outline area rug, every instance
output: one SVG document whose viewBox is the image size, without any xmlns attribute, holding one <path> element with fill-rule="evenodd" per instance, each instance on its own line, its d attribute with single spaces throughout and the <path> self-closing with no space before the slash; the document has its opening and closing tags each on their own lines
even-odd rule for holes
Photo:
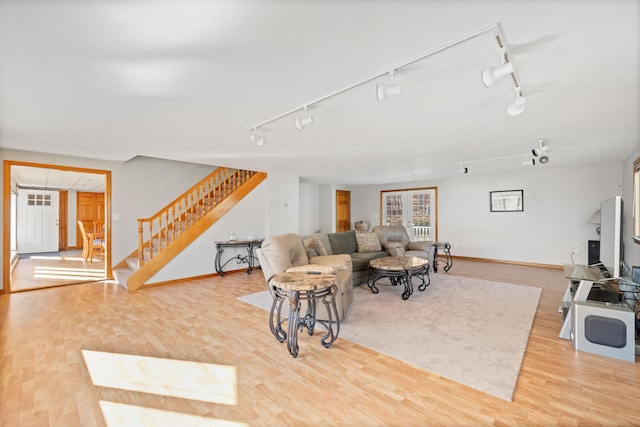
<svg viewBox="0 0 640 427">
<path fill-rule="evenodd" d="M 373 295 L 366 285 L 354 288 L 354 300 L 351 310 L 341 324 L 339 339 L 345 339 L 505 400 L 512 400 L 525 350 L 541 293 L 540 288 L 485 281 L 433 273 L 430 286 L 422 292 L 415 287 L 413 295 L 407 300 L 401 300 L 402 288 L 378 281 L 379 293 Z M 268 290 L 238 298 L 243 301 L 268 310 L 271 304 L 271 297 Z"/>
</svg>

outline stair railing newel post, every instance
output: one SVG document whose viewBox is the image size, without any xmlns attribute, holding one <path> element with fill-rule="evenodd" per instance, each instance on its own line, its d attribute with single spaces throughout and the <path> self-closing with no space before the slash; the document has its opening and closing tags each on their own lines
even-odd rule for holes
<svg viewBox="0 0 640 427">
<path fill-rule="evenodd" d="M 163 218 L 165 217 L 165 213 L 163 210 L 158 217 L 158 229 L 159 227 L 158 236 L 158 242 L 156 246 L 158 250 L 158 252 L 166 246 L 164 238 L 165 231 L 164 230 L 164 225 Z"/>
<path fill-rule="evenodd" d="M 138 258 L 139 266 L 142 266 L 144 263 L 144 255 L 143 257 L 144 252 L 143 243 L 143 221 L 142 219 L 138 219 Z"/>
<path fill-rule="evenodd" d="M 151 219 L 149 222 L 148 220 L 148 235 L 149 237 L 148 242 L 149 262 L 153 257 L 153 223 Z"/>
</svg>

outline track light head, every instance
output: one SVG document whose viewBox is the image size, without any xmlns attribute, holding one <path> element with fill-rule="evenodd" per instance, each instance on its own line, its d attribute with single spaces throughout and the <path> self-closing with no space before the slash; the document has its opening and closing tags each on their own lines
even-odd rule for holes
<svg viewBox="0 0 640 427">
<path fill-rule="evenodd" d="M 254 132 L 250 137 L 251 142 L 255 142 L 258 147 L 263 147 L 266 143 L 266 138 L 257 134 L 257 128 L 254 128 Z"/>
<path fill-rule="evenodd" d="M 298 130 L 302 130 L 303 129 L 307 126 L 313 123 L 313 119 L 312 117 L 308 115 L 308 108 L 306 105 L 304 108 L 304 115 L 305 116 L 296 118 L 294 122 L 295 126 Z"/>
<path fill-rule="evenodd" d="M 376 85 L 376 95 L 378 101 L 382 101 L 387 98 L 385 97 L 401 94 L 401 87 L 394 84 L 394 79 L 395 71 L 391 71 L 389 74 L 391 79 L 391 83 L 389 85 L 380 83 Z"/>
<path fill-rule="evenodd" d="M 458 169 L 457 172 L 460 173 L 464 174 L 468 174 L 469 170 L 468 167 L 462 167 Z"/>
<path fill-rule="evenodd" d="M 376 92 L 378 101 L 382 101 L 387 98 L 385 97 L 401 94 L 401 87 L 398 85 L 392 85 L 378 84 Z"/>
<path fill-rule="evenodd" d="M 529 158 L 529 156 L 527 153 L 524 157 L 524 162 L 522 162 L 522 166 L 534 166 L 536 165 L 536 161 L 535 157 Z"/>
<path fill-rule="evenodd" d="M 498 79 L 506 75 L 510 74 L 514 72 L 514 68 L 512 63 L 508 62 L 498 67 L 490 67 L 483 69 L 481 75 L 483 83 L 487 88 L 494 85 Z"/>
<path fill-rule="evenodd" d="M 305 117 L 300 117 L 296 118 L 294 122 L 295 126 L 298 130 L 302 130 L 303 129 L 307 126 L 313 123 L 313 118 L 310 116 L 303 116 Z"/>
<path fill-rule="evenodd" d="M 516 94 L 516 98 L 513 104 L 510 104 L 507 108 L 507 114 L 511 117 L 516 117 L 522 114 L 525 108 L 526 101 L 525 97 L 521 95 L 521 90 L 519 86 L 515 88 Z"/>
<path fill-rule="evenodd" d="M 549 158 L 546 154 L 547 150 L 548 152 L 549 147 L 544 145 L 541 137 L 538 138 L 539 144 L 539 149 L 532 149 L 532 152 L 535 157 L 539 157 L 538 162 L 541 164 L 545 164 L 549 162 Z"/>
</svg>

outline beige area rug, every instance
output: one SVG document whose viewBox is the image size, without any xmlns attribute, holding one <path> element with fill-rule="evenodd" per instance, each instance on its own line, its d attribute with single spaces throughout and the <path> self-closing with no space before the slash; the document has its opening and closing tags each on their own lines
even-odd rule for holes
<svg viewBox="0 0 640 427">
<path fill-rule="evenodd" d="M 350 312 L 341 324 L 339 339 L 345 339 L 427 370 L 431 372 L 506 400 L 512 400 L 525 350 L 541 293 L 541 288 L 484 281 L 432 273 L 431 285 L 422 292 L 415 285 L 413 295 L 407 300 L 401 300 L 402 288 L 385 285 L 383 280 L 377 282 L 380 292 L 373 295 L 366 285 L 354 288 L 354 301 Z M 238 298 L 243 301 L 268 310 L 271 304 L 271 297 L 268 290 Z"/>
</svg>

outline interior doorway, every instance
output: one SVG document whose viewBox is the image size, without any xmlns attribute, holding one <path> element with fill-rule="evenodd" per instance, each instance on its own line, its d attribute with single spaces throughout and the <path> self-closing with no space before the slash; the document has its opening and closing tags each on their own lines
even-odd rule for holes
<svg viewBox="0 0 640 427">
<path fill-rule="evenodd" d="M 350 191 L 342 190 L 336 190 L 336 232 L 347 231 L 351 229 L 350 210 Z"/>
<path fill-rule="evenodd" d="M 3 209 L 3 284 L 2 293 L 12 292 L 12 269 L 21 262 L 17 247 L 17 238 L 19 221 L 17 196 L 19 188 L 33 189 L 34 195 L 39 190 L 55 191 L 63 196 L 59 199 L 66 203 L 65 208 L 60 209 L 59 221 L 66 221 L 55 232 L 64 237 L 58 240 L 56 252 L 30 257 L 38 260 L 34 269 L 38 273 L 38 277 L 33 276 L 33 284 L 24 285 L 24 275 L 21 276 L 20 290 L 29 289 L 107 279 L 112 277 L 111 242 L 111 171 L 77 167 L 4 160 Z M 100 193 L 103 200 L 103 210 L 105 245 L 105 256 L 98 262 L 88 262 L 76 256 L 74 262 L 80 262 L 80 266 L 70 263 L 73 256 L 66 249 L 82 251 L 82 247 L 77 248 L 75 235 L 76 225 L 69 223 L 75 219 L 75 196 L 70 200 L 70 195 L 77 193 L 78 189 L 90 184 L 96 193 Z M 24 261 L 23 266 L 34 263 Z M 25 170 L 29 179 L 25 178 Z M 70 213 L 68 207 L 72 207 Z"/>
</svg>

